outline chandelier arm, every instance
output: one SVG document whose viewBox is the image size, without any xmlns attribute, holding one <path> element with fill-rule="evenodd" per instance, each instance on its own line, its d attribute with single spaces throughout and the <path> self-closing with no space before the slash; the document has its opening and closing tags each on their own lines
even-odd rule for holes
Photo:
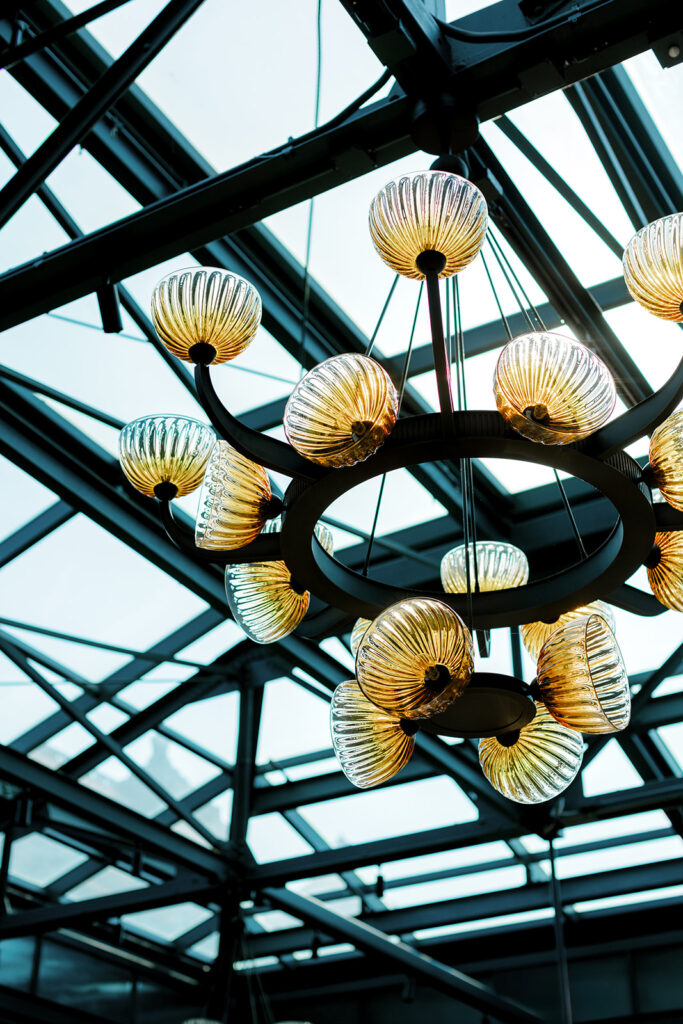
<svg viewBox="0 0 683 1024">
<path fill-rule="evenodd" d="M 662 614 L 667 610 L 654 595 L 625 583 L 603 598 L 607 603 L 641 617 L 653 617 Z"/>
<path fill-rule="evenodd" d="M 683 397 L 683 358 L 673 374 L 660 389 L 599 430 L 579 446 L 582 450 L 594 457 L 604 459 L 651 432 L 673 412 Z"/>
<path fill-rule="evenodd" d="M 170 501 L 159 501 L 161 521 L 167 535 L 180 550 L 203 562 L 224 565 L 243 564 L 264 561 L 280 560 L 280 534 L 275 532 L 261 535 L 244 547 L 233 550 L 214 550 L 201 548 L 195 545 L 194 532 L 175 518 Z"/>
<path fill-rule="evenodd" d="M 288 444 L 254 430 L 242 423 L 227 410 L 218 397 L 212 383 L 209 366 L 200 364 L 195 366 L 195 378 L 199 401 L 213 426 L 222 438 L 226 440 L 243 456 L 271 470 L 293 478 L 316 480 L 321 476 L 322 469 L 300 455 Z"/>
</svg>

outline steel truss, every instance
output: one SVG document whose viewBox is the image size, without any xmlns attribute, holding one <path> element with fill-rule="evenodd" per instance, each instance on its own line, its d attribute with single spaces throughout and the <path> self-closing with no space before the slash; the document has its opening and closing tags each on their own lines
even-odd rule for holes
<svg viewBox="0 0 683 1024">
<path fill-rule="evenodd" d="M 558 849 L 558 857 L 683 833 L 683 783 L 653 730 L 683 717 L 681 696 L 648 699 L 658 684 L 681 668 L 682 647 L 657 672 L 632 680 L 639 688 L 632 730 L 619 740 L 645 781 L 642 787 L 586 799 L 577 784 L 553 807 L 525 811 L 500 799 L 482 782 L 473 749 L 419 735 L 417 754 L 396 784 L 443 773 L 455 780 L 481 808 L 478 822 L 331 850 L 299 810 L 308 804 L 352 795 L 352 788 L 340 771 L 274 786 L 265 778 L 268 770 L 323 760 L 327 748 L 276 766 L 255 765 L 263 687 L 270 680 L 303 667 L 323 700 L 348 671 L 310 639 L 296 635 L 263 652 L 243 643 L 107 735 L 91 728 L 86 715 L 104 699 L 116 708 L 121 689 L 213 628 L 226 614 L 220 574 L 182 554 L 166 539 L 148 502 L 121 485 L 117 464 L 36 397 L 46 386 L 0 371 L 0 452 L 55 492 L 59 501 L 0 545 L 0 567 L 82 512 L 203 599 L 209 609 L 96 687 L 9 633 L 0 632 L 0 647 L 44 688 L 51 686 L 41 668 L 81 685 L 82 693 L 0 752 L 0 778 L 13 788 L 0 805 L 6 840 L 0 886 L 13 911 L 0 920 L 0 940 L 55 933 L 57 941 L 112 959 L 143 956 L 141 941 L 111 926 L 124 913 L 191 900 L 207 907 L 212 915 L 177 942 L 174 954 L 154 946 L 161 973 L 193 987 L 192 1000 L 219 1016 L 235 996 L 221 982 L 238 954 L 241 915 L 253 955 L 281 957 L 342 939 L 393 965 L 393 972 L 425 980 L 502 1021 L 538 1019 L 483 984 L 427 957 L 426 949 L 462 963 L 457 941 L 396 943 L 386 937 L 549 906 L 542 855 L 529 854 L 520 837 L 652 809 L 666 809 L 671 827 Z M 623 70 L 612 66 L 676 34 L 678 14 L 666 0 L 609 0 L 596 4 L 553 4 L 549 25 L 541 5 L 506 0 L 456 23 L 466 33 L 486 32 L 492 24 L 507 33 L 536 26 L 532 38 L 473 41 L 444 34 L 419 0 L 341 0 L 397 84 L 389 98 L 218 176 L 131 83 L 199 3 L 174 0 L 114 64 L 86 33 L 65 35 L 66 8 L 56 0 L 18 7 L 29 38 L 16 42 L 16 21 L 0 16 L 3 59 L 17 80 L 63 124 L 28 160 L 2 129 L 0 143 L 18 171 L 0 195 L 0 218 L 7 219 L 34 190 L 73 241 L 0 277 L 0 324 L 8 328 L 189 249 L 201 262 L 235 269 L 253 281 L 264 299 L 264 325 L 289 352 L 298 353 L 304 272 L 258 220 L 414 151 L 437 115 L 459 103 L 456 138 L 474 143 L 476 120 L 490 120 L 539 95 L 564 87 L 635 226 L 683 206 L 683 179 Z M 152 728 L 192 749 L 164 723 L 182 704 L 231 690 L 241 694 L 237 764 L 213 758 L 220 775 L 179 802 L 148 777 L 167 807 L 150 822 L 78 782 L 111 754 L 125 759 L 125 746 Z M 621 279 L 583 289 L 490 149 L 479 140 L 470 151 L 472 177 L 487 191 L 494 221 L 549 297 L 541 313 L 550 326 L 565 321 L 594 344 L 620 382 L 626 402 L 645 398 L 650 387 L 602 315 L 629 300 Z M 528 884 L 506 892 L 390 911 L 353 869 L 498 840 L 507 842 L 513 857 L 468 868 L 468 873 L 521 863 Z M 567 564 L 574 541 L 559 500 L 547 488 L 511 498 L 479 469 L 476 499 L 487 534 L 519 543 L 534 565 Z M 460 484 L 448 465 L 414 471 L 449 513 L 434 522 L 393 534 L 375 547 L 373 570 L 381 579 L 428 587 L 436 582 L 439 557 L 459 536 Z M 85 237 L 43 180 L 75 142 L 82 143 L 144 207 L 139 213 Z M 25 892 L 7 877 L 11 842 L 37 829 L 89 854 L 90 859 L 39 894 Z M 340 351 L 363 351 L 368 341 L 316 283 L 312 281 L 305 366 Z M 564 904 L 674 885 L 680 878 L 680 860 L 573 879 L 562 886 Z M 257 866 L 245 844 L 250 817 L 279 811 L 314 850 L 307 855 Z M 89 728 L 96 742 L 56 774 L 26 756 L 74 719 Z M 145 888 L 76 903 L 60 902 L 62 895 L 110 863 L 147 882 Z M 611 524 L 609 504 L 574 481 L 567 487 L 587 546 L 597 543 Z M 231 787 L 235 793 L 229 837 L 215 837 L 200 825 L 195 812 Z M 221 947 L 208 985 L 183 951 L 220 927 Z M 339 873 L 342 885 L 314 900 L 283 890 L 286 881 Z M 532 148 L 512 133 L 513 141 L 600 235 L 600 227 Z M 253 917 L 268 906 L 285 908 L 305 925 L 266 935 Z M 468 333 L 467 350 L 472 356 L 501 344 L 500 324 L 489 324 Z M 283 404 L 276 401 L 248 414 L 249 426 L 265 431 L 280 421 Z M 148 318 L 123 288 L 119 298 L 148 342 L 158 344 Z M 662 608 L 648 596 L 622 590 L 614 602 L 656 615 Z M 341 918 L 326 904 L 348 894 L 362 898 L 359 920 Z M 30 1020 L 37 1005 L 10 991 L 2 997 L 14 1020 Z M 410 376 L 431 368 L 431 348 L 417 345 Z M 206 848 L 169 828 L 183 820 L 215 848 Z M 344 562 L 358 568 L 365 556 L 365 542 L 344 551 Z M 348 963 L 341 955 L 328 958 L 326 986 L 334 992 L 336 966 Z M 104 328 L 112 327 L 111 292 L 101 300 Z M 425 411 L 420 397 L 408 389 L 406 411 Z M 194 385 L 185 370 L 167 359 L 190 392 Z M 240 915 L 237 904 L 251 894 L 255 904 Z M 604 745 L 599 739 L 587 750 L 587 764 Z M 365 968 L 354 954 L 351 969 L 362 977 Z M 275 971 L 273 993 L 287 996 Z M 323 972 L 314 964 L 304 970 L 316 979 Z"/>
</svg>

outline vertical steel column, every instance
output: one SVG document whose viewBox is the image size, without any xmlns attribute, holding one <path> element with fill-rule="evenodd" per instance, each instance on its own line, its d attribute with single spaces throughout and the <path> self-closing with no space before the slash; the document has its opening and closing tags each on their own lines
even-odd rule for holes
<svg viewBox="0 0 683 1024">
<path fill-rule="evenodd" d="M 240 685 L 240 700 L 238 746 L 234 777 L 234 793 L 229 838 L 238 850 L 246 850 L 246 838 L 251 808 L 253 783 L 255 771 L 255 762 L 263 697 L 263 686 L 255 686 L 248 678 Z"/>
<path fill-rule="evenodd" d="M 562 1024 L 572 1024 L 573 1020 L 567 955 L 564 937 L 564 917 L 559 884 L 556 874 L 554 839 L 549 839 L 550 881 L 554 912 L 553 920 L 557 960 L 561 1017 Z"/>
<path fill-rule="evenodd" d="M 49 136 L 17 171 L 0 192 L 0 228 L 4 225 L 42 183 L 74 146 L 83 140 L 93 126 L 131 85 L 139 75 L 151 62 L 184 23 L 201 4 L 203 0 L 171 0 L 166 6 L 122 55 L 104 73 L 88 92 L 73 107 Z"/>
</svg>

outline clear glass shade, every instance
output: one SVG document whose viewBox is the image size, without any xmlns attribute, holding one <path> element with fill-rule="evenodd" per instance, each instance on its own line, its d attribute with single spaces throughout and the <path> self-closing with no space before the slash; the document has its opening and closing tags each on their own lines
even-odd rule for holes
<svg viewBox="0 0 683 1024">
<path fill-rule="evenodd" d="M 584 345 L 563 335 L 547 332 L 532 332 L 512 340 L 503 348 L 496 366 L 494 390 L 498 411 L 517 432 L 537 442 L 547 444 L 568 444 L 589 436 L 610 418 L 616 401 L 616 392 L 613 378 L 604 363 Z"/>
<path fill-rule="evenodd" d="M 355 657 L 360 643 L 368 628 L 372 624 L 372 620 L 364 618 L 358 618 L 354 624 L 350 638 L 350 647 L 352 655 Z"/>
<path fill-rule="evenodd" d="M 364 695 L 355 680 L 341 683 L 334 692 L 331 709 L 331 732 L 334 751 L 347 778 L 358 788 L 368 788 L 381 784 L 396 774 L 410 760 L 415 744 L 414 737 L 407 735 L 397 718 L 371 703 Z"/>
<path fill-rule="evenodd" d="M 624 277 L 629 291 L 633 298 L 649 312 L 660 318 L 678 322 L 683 321 L 683 312 L 681 308 L 683 301 L 683 213 L 677 213 L 654 221 L 639 231 L 630 241 L 624 253 L 623 260 Z"/>
<path fill-rule="evenodd" d="M 536 717 L 520 730 L 518 739 L 509 746 L 494 737 L 479 740 L 479 761 L 484 774 L 493 787 L 505 797 L 518 803 L 533 804 L 550 800 L 565 790 L 577 775 L 583 759 L 583 741 L 580 733 L 567 728 L 556 721 L 541 703 L 536 703 Z"/>
<path fill-rule="evenodd" d="M 151 310 L 153 322 L 160 339 L 173 354 L 186 361 L 192 361 L 189 350 L 196 344 L 205 343 L 213 346 L 217 352 L 212 362 L 219 363 L 231 360 L 246 348 L 255 335 L 260 324 L 262 308 L 260 297 L 254 286 L 238 275 L 218 268 L 201 267 L 180 270 L 165 277 L 157 285 L 152 295 Z"/>
<path fill-rule="evenodd" d="M 440 277 L 449 277 L 466 267 L 478 254 L 484 242 L 488 220 L 487 205 L 482 193 L 468 180 L 452 173 L 440 171 L 426 171 L 406 175 L 389 182 L 372 201 L 369 214 L 369 227 L 373 243 L 382 260 L 394 271 L 410 278 L 423 279 L 424 275 L 418 268 L 416 260 L 423 251 L 437 251 L 447 259 Z"/>
<path fill-rule="evenodd" d="M 229 550 L 241 548 L 256 538 L 265 524 L 269 503 L 272 497 L 270 484 L 266 470 L 238 453 L 228 442 L 220 440 L 215 444 L 206 469 L 200 492 L 195 529 L 195 542 L 200 549 Z"/>
<path fill-rule="evenodd" d="M 683 532 L 658 532 L 655 537 L 655 545 L 659 548 L 660 560 L 656 567 L 647 569 L 648 579 L 651 588 L 656 598 L 665 606 L 676 611 L 683 611 Z"/>
<path fill-rule="evenodd" d="M 177 488 L 177 497 L 190 493 L 199 486 L 216 439 L 213 430 L 206 425 L 192 418 L 164 414 L 145 417 L 130 422 L 122 429 L 119 438 L 119 460 L 125 476 L 136 489 L 151 497 L 155 497 L 155 488 L 161 484 L 173 484 Z"/>
<path fill-rule="evenodd" d="M 479 588 L 482 592 L 507 589 L 522 586 L 528 581 L 529 569 L 527 558 L 523 551 L 511 544 L 497 541 L 481 541 L 476 544 L 476 565 Z M 470 588 L 473 593 L 475 589 L 474 562 L 474 545 L 470 544 L 468 548 L 464 545 L 453 548 L 442 558 L 440 571 L 443 588 L 447 593 L 468 593 L 468 560 L 469 562 Z"/>
<path fill-rule="evenodd" d="M 377 361 L 366 356 L 350 353 L 329 358 L 310 370 L 295 387 L 286 405 L 284 417 L 285 433 L 290 444 L 304 457 L 328 467 L 350 466 L 371 456 L 387 438 L 395 423 L 398 411 L 398 396 L 390 377 Z"/>
<path fill-rule="evenodd" d="M 424 598 L 411 598 L 390 606 L 375 619 L 362 638 L 356 654 L 356 675 L 363 693 L 373 703 L 398 717 L 413 718 L 428 718 L 446 709 L 463 692 L 469 681 L 473 668 L 473 650 L 471 634 L 458 615 L 442 602 Z"/>
<path fill-rule="evenodd" d="M 602 616 L 592 614 L 576 620 L 555 631 L 543 646 L 539 655 L 537 680 L 543 702 L 555 719 L 563 725 L 590 734 L 611 733 L 625 729 L 630 719 L 631 700 L 628 677 L 621 653 L 613 633 Z"/>
<path fill-rule="evenodd" d="M 678 510 L 683 510 L 683 412 L 679 411 L 670 416 L 654 432 L 650 442 L 649 459 L 654 475 L 654 482 L 666 502 Z"/>
<path fill-rule="evenodd" d="M 536 660 L 544 644 L 556 630 L 590 614 L 598 614 L 606 621 L 613 633 L 615 629 L 615 621 L 613 613 L 609 605 L 601 601 L 595 601 L 562 614 L 555 622 L 547 623 L 538 621 L 521 626 L 521 637 L 526 648 L 531 657 Z"/>
</svg>

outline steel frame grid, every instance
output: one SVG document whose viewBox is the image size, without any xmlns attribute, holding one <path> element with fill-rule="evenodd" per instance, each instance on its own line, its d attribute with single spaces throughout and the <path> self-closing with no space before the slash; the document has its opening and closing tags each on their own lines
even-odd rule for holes
<svg viewBox="0 0 683 1024">
<path fill-rule="evenodd" d="M 615 803 L 613 799 L 611 806 L 608 800 L 601 805 L 600 809 L 586 809 L 584 800 L 583 814 L 602 816 L 602 814 L 624 813 L 624 807 L 632 808 L 646 806 L 670 806 L 680 802 L 680 787 L 670 784 L 672 780 L 664 778 L 659 780 L 661 785 L 655 786 L 646 786 L 648 793 L 641 792 L 637 795 L 633 794 L 629 802 L 621 805 L 621 810 L 615 810 Z M 17 536 L 14 545 L 7 549 L 7 557 L 15 557 L 14 552 L 18 553 L 26 548 L 21 545 L 29 546 L 31 537 L 31 531 L 27 530 L 23 537 Z M 635 111 L 638 116 L 634 119 L 637 123 L 640 117 L 640 129 L 641 135 L 649 135 L 650 141 L 656 151 L 658 143 L 656 137 L 652 137 L 651 125 L 646 125 L 644 129 L 642 126 L 642 117 L 643 111 Z M 329 685 L 330 678 L 329 673 L 331 667 L 333 668 L 333 677 L 337 672 L 339 667 L 330 666 L 330 661 L 326 657 L 321 660 L 325 663 L 322 666 L 321 680 Z M 304 650 L 301 646 L 301 642 L 293 642 L 292 649 L 288 654 L 292 654 L 295 660 L 303 654 Z M 389 4 L 388 7 L 394 8 L 394 12 L 399 9 L 403 11 L 410 9 L 411 18 L 414 13 L 414 4 Z M 56 507 L 55 512 L 55 525 L 62 514 L 67 515 L 67 510 L 72 507 L 66 504 L 60 512 Z M 333 861 L 335 851 L 327 851 L 319 850 L 317 854 L 323 854 L 327 853 L 327 860 L 324 862 L 328 864 Z M 33 528 L 33 534 L 37 539 L 41 529 L 44 529 L 45 524 L 41 525 L 36 523 Z M 576 816 L 579 812 L 574 808 L 573 812 L 575 816 L 574 819 L 569 813 L 569 821 L 576 821 Z M 476 18 L 474 15 L 472 19 L 463 19 L 469 24 L 476 24 Z M 43 467 L 38 475 L 46 480 L 44 467 Z M 507 5 L 507 11 L 516 10 L 516 5 Z M 115 515 L 114 518 L 108 520 L 110 528 L 114 527 L 116 533 L 114 525 Z M 440 762 L 443 766 L 445 754 L 439 754 Z M 372 2 L 365 5 L 370 12 L 373 7 Z M 94 507 L 91 505 L 89 510 L 92 515 L 94 511 Z M 76 508 L 82 508 L 81 503 L 76 503 Z M 358 850 L 358 856 L 363 857 L 363 852 Z M 312 361 L 315 361 L 316 357 L 314 353 L 311 356 Z M 310 647 L 306 653 L 310 656 L 311 652 Z M 31 461 L 24 463 L 25 467 L 29 465 Z M 616 348 L 611 354 L 617 355 Z M 505 4 L 499 4 L 498 7 L 503 8 Z M 296 302 L 293 302 L 293 308 L 296 309 Z M 417 27 L 419 28 L 420 20 L 418 18 Z M 213 588 L 210 584 L 208 589 L 213 590 Z M 323 295 L 323 307 L 325 304 L 325 300 Z M 402 71 L 399 77 L 404 77 Z M 633 44 L 621 44 L 627 46 Z M 633 108 L 629 112 L 633 114 Z M 540 822 L 534 822 L 538 826 Z M 349 852 L 346 856 L 352 856 Z M 642 45 L 642 38 L 639 43 Z M 435 844 L 438 846 L 438 839 Z M 373 852 L 378 853 L 379 849 Z M 148 554 L 150 549 L 147 548 Z M 319 653 L 317 658 L 320 659 Z M 656 21 L 656 15 L 652 15 L 654 16 Z M 406 74 L 410 74 L 409 70 Z M 674 713 L 678 714 L 678 710 Z M 618 800 L 616 806 L 618 806 Z M 203 592 L 208 593 L 208 591 Z"/>
</svg>

